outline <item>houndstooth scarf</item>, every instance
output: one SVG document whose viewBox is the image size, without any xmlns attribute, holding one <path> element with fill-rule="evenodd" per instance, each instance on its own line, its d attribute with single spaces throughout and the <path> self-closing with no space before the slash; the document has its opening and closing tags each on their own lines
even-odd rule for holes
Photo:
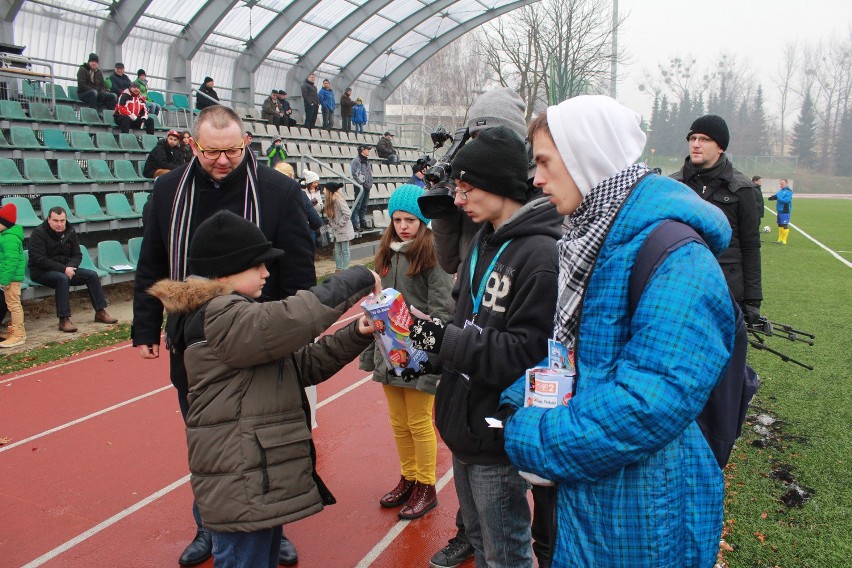
<svg viewBox="0 0 852 568">
<path fill-rule="evenodd" d="M 195 194 L 195 166 L 198 158 L 193 157 L 181 177 L 173 202 L 169 233 L 169 262 L 171 279 L 183 281 L 187 275 L 187 264 L 189 245 L 189 228 L 192 226 Z M 257 162 L 253 152 L 246 150 L 247 158 L 243 217 L 251 221 L 256 225 L 260 226 L 260 215 L 258 191 Z"/>
<path fill-rule="evenodd" d="M 631 166 L 593 187 L 575 212 L 566 218 L 565 233 L 557 244 L 559 256 L 559 295 L 554 322 L 554 337 L 570 350 L 575 348 L 583 297 L 597 257 L 609 231 L 624 203 L 640 179 L 651 171 L 645 164 L 639 163 Z"/>
</svg>

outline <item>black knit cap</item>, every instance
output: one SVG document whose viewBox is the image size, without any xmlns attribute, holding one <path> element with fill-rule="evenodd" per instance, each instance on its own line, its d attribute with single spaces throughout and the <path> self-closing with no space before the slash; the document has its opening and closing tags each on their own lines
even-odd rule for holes
<svg viewBox="0 0 852 568">
<path fill-rule="evenodd" d="M 466 182 L 484 191 L 509 198 L 522 203 L 526 201 L 528 167 L 527 154 L 524 142 L 517 134 L 503 125 L 481 130 L 476 138 L 466 143 L 458 152 L 451 164 L 452 178 Z"/>
<path fill-rule="evenodd" d="M 719 116 L 710 114 L 700 117 L 693 122 L 686 137 L 687 139 L 694 134 L 703 134 L 709 137 L 715 141 L 723 151 L 727 149 L 730 139 L 728 127 L 725 120 Z"/>
<path fill-rule="evenodd" d="M 272 243 L 268 241 L 262 231 L 253 223 L 229 211 L 221 210 L 200 224 L 192 238 L 189 250 L 189 267 L 192 274 L 210 278 L 228 276 L 242 272 L 259 264 L 274 260 L 284 255 L 284 251 L 272 247 Z"/>
<path fill-rule="evenodd" d="M 328 191 L 333 193 L 338 191 L 343 187 L 342 183 L 331 182 L 327 182 L 324 187 Z"/>
<path fill-rule="evenodd" d="M 88 62 L 99 62 L 99 56 L 95 53 L 90 53 L 88 58 Z"/>
</svg>

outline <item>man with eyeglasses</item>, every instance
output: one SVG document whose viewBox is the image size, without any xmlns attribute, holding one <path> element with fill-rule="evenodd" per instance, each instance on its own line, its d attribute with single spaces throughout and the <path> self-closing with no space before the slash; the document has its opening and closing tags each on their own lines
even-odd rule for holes
<svg viewBox="0 0 852 568">
<path fill-rule="evenodd" d="M 189 241 L 199 225 L 219 210 L 229 210 L 257 224 L 274 247 L 285 250 L 284 258 L 268 267 L 270 274 L 264 287 L 262 300 L 279 300 L 316 285 L 312 245 L 300 187 L 296 181 L 258 162 L 253 153 L 247 150 L 248 141 L 242 121 L 232 109 L 218 104 L 204 109 L 196 118 L 190 143 L 194 157 L 189 163 L 157 178 L 153 190 L 136 275 L 134 295 L 134 320 L 131 336 L 143 359 L 159 358 L 160 331 L 163 320 L 163 305 L 146 291 L 156 282 L 165 278 L 182 280 L 189 276 L 187 254 Z M 178 392 L 178 401 L 184 418 L 188 409 L 188 389 L 181 337 L 167 337 L 170 352 L 170 377 Z M 192 506 L 198 529 L 195 538 L 179 559 L 181 566 L 194 566 L 207 560 L 212 555 L 212 536 L 203 526 L 196 506 Z M 298 559 L 293 545 L 283 536 L 279 560 L 282 565 L 294 565 Z M 318 477 L 313 475 L 327 504 L 334 499 Z"/>
<path fill-rule="evenodd" d="M 683 168 L 671 176 L 691 188 L 703 199 L 721 209 L 726 216 L 732 229 L 732 234 L 729 246 L 717 259 L 720 264 L 731 292 L 740 305 L 748 323 L 755 323 L 759 320 L 762 297 L 759 219 L 760 215 L 754 196 L 754 183 L 743 174 L 735 169 L 725 153 L 730 140 L 728 126 L 723 118 L 713 114 L 700 117 L 694 121 L 686 137 L 689 147 L 689 155 L 685 160 Z"/>
</svg>

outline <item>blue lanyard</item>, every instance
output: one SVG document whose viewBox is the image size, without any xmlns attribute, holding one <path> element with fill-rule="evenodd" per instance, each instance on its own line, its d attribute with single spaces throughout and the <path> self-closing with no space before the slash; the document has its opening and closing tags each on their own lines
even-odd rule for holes
<svg viewBox="0 0 852 568">
<path fill-rule="evenodd" d="M 513 239 L 509 239 L 501 246 L 483 275 L 480 284 L 476 297 L 473 295 L 474 279 L 479 255 L 478 248 L 478 244 L 474 248 L 471 255 L 470 266 L 470 286 L 471 297 L 473 301 L 473 313 L 471 320 L 475 319 L 478 312 L 486 291 L 487 283 L 499 257 Z"/>
</svg>

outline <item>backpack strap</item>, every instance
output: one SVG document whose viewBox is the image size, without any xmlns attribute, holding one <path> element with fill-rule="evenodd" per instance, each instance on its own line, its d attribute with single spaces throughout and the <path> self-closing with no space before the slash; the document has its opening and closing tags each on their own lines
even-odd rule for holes
<svg viewBox="0 0 852 568">
<path fill-rule="evenodd" d="M 628 288 L 628 312 L 631 318 L 635 312 L 644 290 L 650 279 L 657 269 L 674 250 L 690 242 L 696 242 L 706 246 L 706 244 L 696 231 L 689 226 L 681 222 L 672 220 L 665 220 L 651 231 L 637 254 L 629 277 Z"/>
</svg>

